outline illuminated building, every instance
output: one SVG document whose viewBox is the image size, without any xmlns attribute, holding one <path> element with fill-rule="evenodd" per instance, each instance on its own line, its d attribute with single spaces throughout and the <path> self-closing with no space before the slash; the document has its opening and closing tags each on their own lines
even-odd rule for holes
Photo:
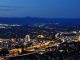
<svg viewBox="0 0 80 60">
<path fill-rule="evenodd" d="M 38 35 L 37 38 L 45 38 L 44 35 Z"/>
<path fill-rule="evenodd" d="M 0 48 L 2 48 L 2 45 L 3 41 L 4 40 L 0 39 Z"/>
<path fill-rule="evenodd" d="M 10 48 L 15 48 L 16 39 L 14 38 L 12 38 L 9 43 L 10 47 L 9 45 Z"/>
<path fill-rule="evenodd" d="M 59 33 L 57 33 L 56 35 L 55 33 L 55 38 L 58 38 Z"/>
<path fill-rule="evenodd" d="M 12 43 L 15 43 L 16 41 L 15 37 L 14 39 L 13 37 L 11 40 Z"/>
<path fill-rule="evenodd" d="M 20 42 L 24 42 L 24 39 L 22 38 L 20 38 Z"/>
<path fill-rule="evenodd" d="M 31 41 L 30 40 L 30 35 L 26 35 L 25 38 L 25 42 Z"/>
<path fill-rule="evenodd" d="M 76 42 L 80 42 L 80 36 L 76 36 L 75 41 Z"/>
<path fill-rule="evenodd" d="M 44 35 L 38 35 L 37 38 L 39 42 L 43 42 L 45 37 Z"/>
<path fill-rule="evenodd" d="M 80 35 L 78 38 L 78 42 L 80 42 Z"/>
</svg>

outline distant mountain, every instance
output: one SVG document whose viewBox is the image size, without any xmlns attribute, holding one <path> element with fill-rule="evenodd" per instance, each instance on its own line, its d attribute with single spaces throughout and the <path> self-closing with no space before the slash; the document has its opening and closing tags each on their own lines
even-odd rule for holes
<svg viewBox="0 0 80 60">
<path fill-rule="evenodd" d="M 45 18 L 31 17 L 0 17 L 0 23 L 1 23 L 5 24 L 3 23 L 10 24 L 29 24 L 42 23 L 54 23 L 67 24 L 74 24 L 75 26 L 75 24 L 79 25 L 80 23 L 80 19 L 76 18 Z"/>
</svg>

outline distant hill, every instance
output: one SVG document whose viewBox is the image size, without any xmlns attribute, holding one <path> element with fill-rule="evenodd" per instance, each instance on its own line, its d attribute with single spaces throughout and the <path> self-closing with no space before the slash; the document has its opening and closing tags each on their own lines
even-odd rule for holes
<svg viewBox="0 0 80 60">
<path fill-rule="evenodd" d="M 29 24 L 42 23 L 54 23 L 67 24 L 74 24 L 79 25 L 80 23 L 80 19 L 76 18 L 71 18 L 73 19 L 69 18 L 45 18 L 31 17 L 0 17 L 0 23 L 13 24 Z"/>
</svg>

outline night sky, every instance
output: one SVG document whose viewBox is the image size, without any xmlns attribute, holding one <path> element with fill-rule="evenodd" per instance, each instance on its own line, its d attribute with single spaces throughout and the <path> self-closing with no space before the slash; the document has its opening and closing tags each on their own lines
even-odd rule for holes
<svg viewBox="0 0 80 60">
<path fill-rule="evenodd" d="M 0 17 L 23 17 L 27 16 L 36 17 L 45 17 L 48 18 L 46 17 L 51 18 L 80 18 L 80 0 L 0 0 Z"/>
</svg>

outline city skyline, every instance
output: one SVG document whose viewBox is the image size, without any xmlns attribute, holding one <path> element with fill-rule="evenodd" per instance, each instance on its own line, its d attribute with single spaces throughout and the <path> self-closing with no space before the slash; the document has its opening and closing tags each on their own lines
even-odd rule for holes
<svg viewBox="0 0 80 60">
<path fill-rule="evenodd" d="M 80 0 L 0 0 L 0 60 L 80 60 Z"/>
</svg>

